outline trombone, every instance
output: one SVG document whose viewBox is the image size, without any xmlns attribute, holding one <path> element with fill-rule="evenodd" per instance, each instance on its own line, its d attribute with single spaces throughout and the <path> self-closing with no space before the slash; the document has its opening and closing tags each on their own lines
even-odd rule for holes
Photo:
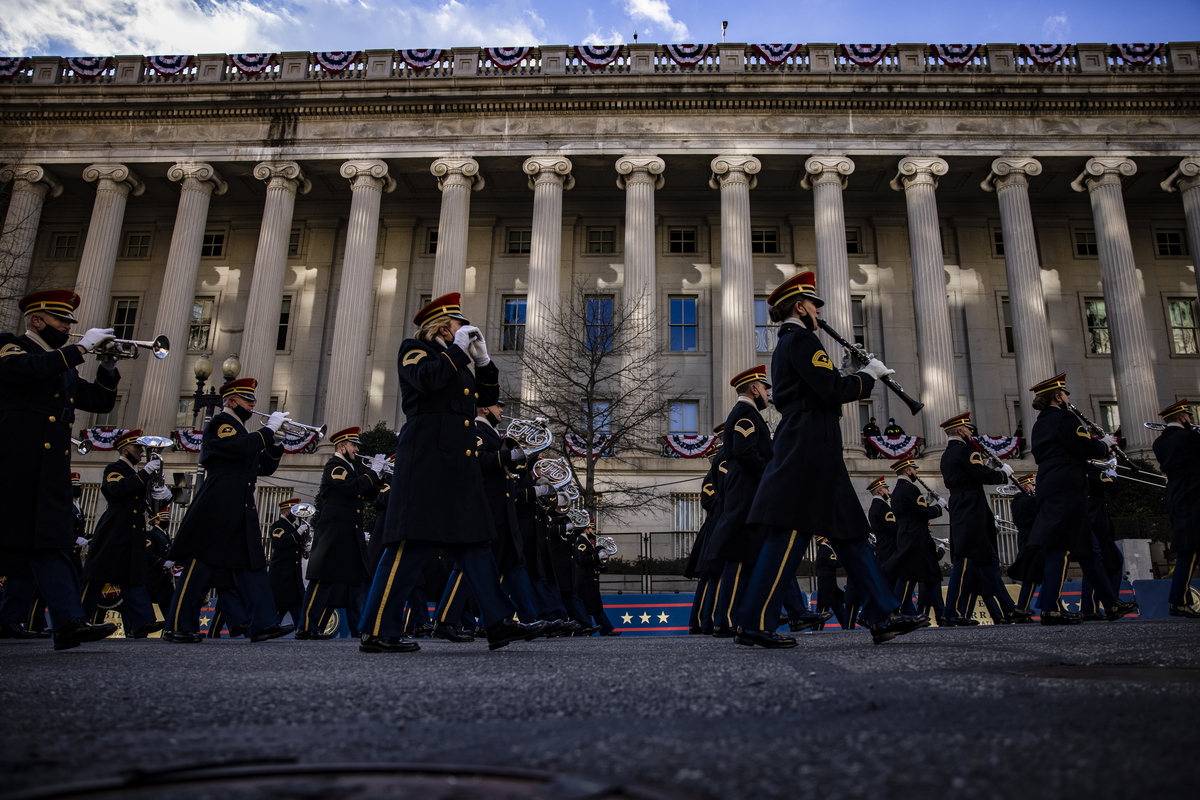
<svg viewBox="0 0 1200 800">
<path fill-rule="evenodd" d="M 170 343 L 167 336 L 160 334 L 150 341 L 111 339 L 87 352 L 103 357 L 118 359 L 135 359 L 139 357 L 141 348 L 149 349 L 155 358 L 162 359 L 169 355 Z M 68 334 L 73 338 L 82 338 L 83 334 Z"/>
<path fill-rule="evenodd" d="M 1152 472 L 1147 472 L 1139 468 L 1131 467 L 1118 463 L 1115 456 L 1110 460 L 1090 460 L 1089 464 L 1102 470 L 1111 469 L 1121 469 L 1133 471 L 1138 474 L 1144 475 L 1142 479 L 1123 474 L 1116 473 L 1116 477 L 1129 481 L 1139 483 L 1161 489 L 1165 489 L 1166 485 L 1165 477 Z M 1150 480 L 1146 480 L 1143 478 L 1164 478 L 1162 483 Z"/>
<path fill-rule="evenodd" d="M 281 428 L 284 432 L 297 434 L 302 433 L 315 433 L 318 440 L 323 440 L 327 432 L 328 425 L 324 424 L 319 427 L 307 425 L 289 419 L 283 421 Z M 269 418 L 272 414 L 256 411 L 251 411 L 251 413 L 262 417 Z"/>
<path fill-rule="evenodd" d="M 73 437 L 69 439 L 79 455 L 86 455 L 91 451 L 92 447 L 91 442 L 87 440 L 80 440 Z"/>
</svg>

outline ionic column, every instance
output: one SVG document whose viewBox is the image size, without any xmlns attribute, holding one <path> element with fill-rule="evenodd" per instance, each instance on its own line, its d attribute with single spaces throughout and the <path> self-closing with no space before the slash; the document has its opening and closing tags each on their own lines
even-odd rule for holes
<svg viewBox="0 0 1200 800">
<path fill-rule="evenodd" d="M 266 197 L 244 325 L 239 358 L 243 365 L 241 376 L 256 378 L 258 382 L 257 397 L 264 412 L 270 401 L 276 352 L 276 336 L 282 299 L 282 288 L 285 274 L 288 244 L 296 195 L 306 193 L 312 187 L 298 163 L 288 162 L 260 162 L 254 169 L 254 177 L 268 181 Z"/>
<path fill-rule="evenodd" d="M 722 409 L 728 409 L 735 400 L 736 394 L 728 385 L 728 377 L 757 364 L 754 316 L 754 289 L 749 192 L 758 183 L 755 174 L 761 170 L 761 162 L 753 156 L 739 155 L 719 155 L 711 161 L 710 188 L 720 189 L 721 203 L 722 374 L 725 388 Z"/>
<path fill-rule="evenodd" d="M 806 174 L 801 183 L 802 187 L 814 191 L 814 217 L 817 260 L 817 282 L 819 295 L 826 301 L 821 314 L 844 337 L 853 337 L 853 323 L 850 282 L 844 218 L 843 191 L 854 168 L 852 160 L 844 156 L 814 156 L 807 160 L 805 166 Z M 844 408 L 840 422 L 844 450 L 862 455 L 857 412 L 847 414 Z"/>
<path fill-rule="evenodd" d="M 366 422 L 362 419 L 366 382 L 367 353 L 372 331 L 367 323 L 371 318 L 375 262 L 382 193 L 394 190 L 396 183 L 388 174 L 388 164 L 379 160 L 346 161 L 341 167 L 341 175 L 351 181 L 352 199 L 332 345 L 324 419 L 337 429 Z"/>
<path fill-rule="evenodd" d="M 1110 334 L 1112 363 L 1123 433 L 1128 443 L 1128 450 L 1149 450 L 1154 436 L 1140 423 L 1155 420 L 1158 408 L 1152 349 L 1145 321 L 1142 290 L 1133 253 L 1123 201 L 1121 177 L 1136 174 L 1136 164 L 1128 158 L 1101 157 L 1089 159 L 1080 175 L 1071 184 L 1079 192 L 1088 191 L 1091 202 L 1097 241 L 1102 285 Z"/>
<path fill-rule="evenodd" d="M 1176 170 L 1164 181 L 1159 185 L 1168 192 L 1180 191 L 1184 204 L 1189 242 L 1196 274 L 1200 274 L 1200 157 L 1187 157 L 1182 160 Z"/>
<path fill-rule="evenodd" d="M 944 449 L 946 443 L 936 425 L 958 411 L 953 343 L 945 284 L 945 270 L 936 199 L 937 177 L 946 174 L 949 166 L 944 159 L 933 157 L 906 157 L 899 162 L 897 176 L 889 183 L 894 190 L 904 191 L 907 206 L 918 358 L 921 381 L 920 399 L 926 406 L 921 415 L 927 443 L 926 452 L 931 455 Z"/>
<path fill-rule="evenodd" d="M 62 185 L 52 173 L 36 164 L 14 164 L 0 170 L 0 181 L 12 181 L 12 187 L 8 210 L 0 236 L 0 252 L 8 263 L 5 298 L 0 301 L 0 331 L 19 332 L 21 317 L 16 303 L 26 291 L 40 218 L 46 196 L 57 197 L 62 194 Z"/>
<path fill-rule="evenodd" d="M 479 163 L 470 158 L 443 158 L 435 161 L 431 166 L 431 171 L 438 179 L 438 185 L 442 194 L 432 291 L 432 297 L 438 297 L 451 292 L 462 292 L 464 288 L 471 192 L 482 189 L 485 182 L 483 177 L 479 175 Z"/>
<path fill-rule="evenodd" d="M 85 181 L 97 182 L 96 196 L 86 239 L 83 249 L 75 289 L 81 298 L 81 304 L 75 315 L 79 321 L 75 328 L 80 331 L 97 327 L 107 327 L 112 278 L 120 243 L 120 238 L 127 199 L 131 193 L 135 196 L 141 195 L 145 188 L 133 171 L 123 164 L 95 164 L 86 168 L 82 176 Z M 88 366 L 94 369 L 94 361 Z"/>
<path fill-rule="evenodd" d="M 526 318 L 526 346 L 552 346 L 553 319 L 560 302 L 561 237 L 562 217 L 562 193 L 574 186 L 574 177 L 570 174 L 573 164 L 564 156 L 535 156 L 524 161 L 523 170 L 529 176 L 528 185 L 534 192 L 534 200 Z M 536 402 L 536 389 L 527 374 L 522 382 L 522 399 L 524 403 Z"/>
<path fill-rule="evenodd" d="M 999 202 L 1010 308 L 1011 312 L 1018 386 L 1024 430 L 1031 431 L 1035 416 L 1029 387 L 1055 374 L 1055 364 L 1041 280 L 1041 273 L 1028 194 L 1028 177 L 1039 175 L 1043 168 L 1035 158 L 1006 157 L 994 160 L 988 177 L 980 184 L 985 191 L 996 191 Z"/>
</svg>

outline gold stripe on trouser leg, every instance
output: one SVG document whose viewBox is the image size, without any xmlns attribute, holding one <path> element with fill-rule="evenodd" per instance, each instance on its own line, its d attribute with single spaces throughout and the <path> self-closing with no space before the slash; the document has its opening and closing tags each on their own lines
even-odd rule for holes
<svg viewBox="0 0 1200 800">
<path fill-rule="evenodd" d="M 769 609 L 771 597 L 772 597 L 781 580 L 786 564 L 794 545 L 798 532 L 797 530 L 792 530 L 789 541 L 779 567 L 771 588 L 767 596 L 766 601 L 760 615 L 760 621 L 759 630 L 766 631 L 765 620 L 766 614 Z M 769 631 L 773 632 L 777 626 L 773 626 Z"/>
<path fill-rule="evenodd" d="M 713 625 L 716 626 L 719 615 L 719 610 L 716 605 L 719 598 L 720 589 L 723 579 L 723 573 L 718 577 L 714 591 L 712 608 L 711 610 L 712 614 L 711 619 Z"/>
<path fill-rule="evenodd" d="M 1186 573 L 1187 579 L 1185 586 L 1186 591 L 1190 592 L 1190 583 L 1193 578 L 1196 564 L 1197 562 L 1197 552 L 1193 552 L 1192 557 L 1188 565 L 1187 574 Z"/>
<path fill-rule="evenodd" d="M 408 631 L 412 612 L 411 605 L 406 607 L 403 624 L 403 631 Z"/>
<path fill-rule="evenodd" d="M 303 629 L 307 631 L 311 631 L 311 627 L 309 623 L 312 608 L 316 598 L 316 595 L 320 585 L 320 581 L 318 581 L 312 586 L 312 590 L 307 608 L 304 611 L 304 624 Z"/>
<path fill-rule="evenodd" d="M 1062 588 L 1064 584 L 1068 569 L 1069 553 L 1065 553 L 1062 560 L 1062 565 L 1059 577 L 1057 583 L 1057 607 L 1059 612 L 1065 612 L 1066 608 L 1062 598 Z"/>
<path fill-rule="evenodd" d="M 188 587 L 196 564 L 196 558 L 191 558 L 186 570 L 182 588 L 176 589 L 179 593 L 179 602 L 176 603 L 176 611 L 173 620 L 173 630 L 178 631 L 179 627 L 178 617 L 182 607 L 183 601 L 187 594 Z"/>
<path fill-rule="evenodd" d="M 210 628 L 209 634 L 210 638 L 214 638 L 214 635 L 219 635 L 222 627 L 224 627 L 224 619 L 221 612 L 215 612 Z"/>
<path fill-rule="evenodd" d="M 727 627 L 733 628 L 732 611 L 736 601 L 738 588 L 740 581 L 740 575 L 743 568 L 743 564 L 739 562 L 735 575 L 732 589 L 731 590 L 729 604 L 725 616 L 728 624 Z"/>
<path fill-rule="evenodd" d="M 712 582 L 710 578 L 705 584 L 704 590 L 701 595 L 701 599 L 700 604 L 697 610 L 697 621 L 702 629 L 704 626 L 704 618 L 703 611 L 708 602 L 709 593 L 712 589 Z"/>
<path fill-rule="evenodd" d="M 441 609 L 437 621 L 439 623 L 446 623 L 446 616 L 449 610 L 452 606 L 460 586 L 463 575 L 462 571 L 457 577 L 448 599 Z"/>
<path fill-rule="evenodd" d="M 965 582 L 965 577 L 969 564 L 969 559 L 963 557 L 962 564 L 962 568 L 960 572 L 959 579 L 955 593 L 956 597 L 956 605 L 952 612 L 958 617 L 963 618 L 970 618 L 970 613 L 969 609 L 965 614 L 962 608 L 965 600 L 963 593 L 963 586 Z"/>
<path fill-rule="evenodd" d="M 385 609 L 390 596 L 394 580 L 404 549 L 406 541 L 402 541 L 395 555 L 385 588 L 383 596 L 376 614 L 376 618 L 374 622 L 372 635 L 378 637 Z"/>
<path fill-rule="evenodd" d="M 35 597 L 35 602 L 31 608 L 30 615 L 26 626 L 28 630 L 33 630 L 39 604 Z"/>
</svg>

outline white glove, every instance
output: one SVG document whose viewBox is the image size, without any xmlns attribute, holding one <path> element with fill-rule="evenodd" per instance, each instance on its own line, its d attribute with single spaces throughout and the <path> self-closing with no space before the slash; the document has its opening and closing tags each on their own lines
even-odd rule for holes
<svg viewBox="0 0 1200 800">
<path fill-rule="evenodd" d="M 83 537 L 77 537 L 75 542 L 77 546 L 82 548 L 88 544 L 88 540 Z"/>
<path fill-rule="evenodd" d="M 948 510 L 948 502 L 944 498 L 940 497 L 937 500 L 937 504 L 943 508 Z"/>
<path fill-rule="evenodd" d="M 486 342 L 481 332 L 479 332 L 477 337 L 473 336 L 470 346 L 469 353 L 474 360 L 476 367 L 482 367 L 487 365 L 491 360 L 487 348 Z"/>
<path fill-rule="evenodd" d="M 271 413 L 264 425 L 273 432 L 279 432 L 284 422 L 288 420 L 290 412 L 275 411 Z"/>
<path fill-rule="evenodd" d="M 77 343 L 81 347 L 86 351 L 92 350 L 99 345 L 103 344 L 115 338 L 113 328 L 93 328 L 86 331 Z"/>
<path fill-rule="evenodd" d="M 527 458 L 526 452 L 520 448 L 513 448 L 508 451 L 509 466 L 523 463 Z"/>
<path fill-rule="evenodd" d="M 569 521 L 566 524 L 566 529 L 567 531 L 571 531 L 575 529 L 575 526 L 573 522 Z"/>
<path fill-rule="evenodd" d="M 1008 464 L 1002 464 L 999 470 L 1003 473 L 1008 477 L 1013 477 L 1015 472 L 1012 466 Z"/>
<path fill-rule="evenodd" d="M 310 527 L 308 523 L 301 523 L 297 528 L 297 533 L 301 535 L 305 535 L 309 532 Z"/>
<path fill-rule="evenodd" d="M 564 492 L 557 492 L 557 507 L 560 511 L 564 511 L 570 506 L 570 500 Z"/>
<path fill-rule="evenodd" d="M 158 471 L 162 466 L 162 459 L 156 454 L 150 457 L 145 465 L 141 468 L 143 472 L 150 473 Z"/>
<path fill-rule="evenodd" d="M 859 372 L 865 373 L 877 380 L 889 375 L 894 374 L 895 370 L 888 368 L 884 363 L 877 359 L 872 358 L 867 364 L 859 368 Z"/>
<path fill-rule="evenodd" d="M 152 500 L 161 501 L 171 500 L 173 496 L 171 489 L 165 486 L 158 486 L 153 489 L 151 493 Z"/>
<path fill-rule="evenodd" d="M 1103 474 L 1107 477 L 1112 478 L 1117 478 L 1118 476 L 1116 471 L 1113 467 L 1105 470 Z"/>
<path fill-rule="evenodd" d="M 554 491 L 553 487 L 547 484 L 540 484 L 535 486 L 535 497 L 541 498 L 552 494 Z"/>
<path fill-rule="evenodd" d="M 373 455 L 368 463 L 368 469 L 376 474 L 376 476 L 381 475 L 384 468 L 387 464 L 387 457 L 381 454 Z"/>
<path fill-rule="evenodd" d="M 163 563 L 163 567 L 168 570 L 173 569 L 175 565 L 173 561 L 169 560 L 165 560 Z"/>
<path fill-rule="evenodd" d="M 463 326 L 456 331 L 452 343 L 460 348 L 464 353 L 468 353 L 471 345 L 471 332 L 479 330 L 473 326 Z"/>
<path fill-rule="evenodd" d="M 1118 442 L 1115 436 L 1109 433 L 1101 437 L 1100 441 L 1110 448 L 1117 446 Z"/>
<path fill-rule="evenodd" d="M 550 480 L 544 477 L 540 477 L 535 479 L 534 483 L 538 486 L 544 486 L 548 487 L 552 485 Z"/>
</svg>

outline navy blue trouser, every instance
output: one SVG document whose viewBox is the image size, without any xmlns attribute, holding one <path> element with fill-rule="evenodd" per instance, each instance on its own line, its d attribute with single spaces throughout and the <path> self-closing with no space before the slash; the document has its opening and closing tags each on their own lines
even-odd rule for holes
<svg viewBox="0 0 1200 800">
<path fill-rule="evenodd" d="M 793 576 L 792 580 L 784 586 L 783 606 L 787 617 L 794 620 L 806 616 L 810 611 L 807 598 L 800 588 L 797 577 Z"/>
<path fill-rule="evenodd" d="M 735 628 L 735 615 L 745 595 L 753 567 L 744 563 L 731 561 L 726 563 L 720 578 L 714 614 L 714 628 Z M 768 630 L 775 630 L 778 626 L 778 611 L 782 606 L 782 586 L 773 606 L 776 616 Z"/>
<path fill-rule="evenodd" d="M 1060 610 L 1060 597 L 1062 586 L 1065 581 L 1069 556 L 1067 550 L 1048 550 L 1046 554 L 1045 570 L 1038 599 L 1038 608 L 1043 612 Z M 1098 599 L 1106 609 L 1110 609 L 1118 602 L 1118 598 L 1107 581 L 1100 559 L 1090 550 L 1078 558 L 1078 563 L 1085 576 L 1091 581 Z"/>
<path fill-rule="evenodd" d="M 208 593 L 213 568 L 194 558 L 188 558 L 182 564 L 182 573 L 177 581 L 166 624 L 169 631 L 199 633 L 199 614 Z M 278 623 L 270 580 L 266 567 L 255 570 L 233 570 L 240 598 L 248 615 L 250 634 L 254 635 Z"/>
<path fill-rule="evenodd" d="M 282 623 L 285 616 L 290 616 L 292 623 L 298 630 L 302 624 L 301 604 L 297 603 L 284 606 L 276 605 L 276 613 Z"/>
<path fill-rule="evenodd" d="M 938 619 L 944 618 L 945 608 L 941 588 L 941 581 L 935 581 L 924 582 L 918 585 L 917 607 L 920 612 L 927 614 L 931 608 Z"/>
<path fill-rule="evenodd" d="M 701 610 L 704 604 L 705 597 L 709 588 L 709 576 L 706 572 L 699 577 L 694 593 L 693 601 L 689 615 L 689 629 L 696 629 L 701 627 Z"/>
<path fill-rule="evenodd" d="M 0 619 L 5 623 L 23 623 L 28 612 L 28 604 L 33 597 L 40 593 L 49 611 L 52 625 L 56 630 L 73 620 L 82 619 L 86 616 L 81 602 L 82 590 L 80 577 L 68 550 L 47 549 L 24 551 L 8 551 L 5 556 L 13 562 L 25 558 L 32 577 L 8 579 L 3 600 L 0 604 Z"/>
<path fill-rule="evenodd" d="M 1190 582 L 1196 569 L 1198 551 L 1185 551 L 1178 554 L 1169 594 L 1169 603 L 1176 605 L 1187 605 L 1189 601 L 1189 592 Z"/>
<path fill-rule="evenodd" d="M 314 633 L 321 633 L 335 608 L 332 596 L 335 590 L 340 590 L 349 598 L 345 607 L 348 625 L 352 635 L 357 635 L 362 606 L 366 598 L 367 586 L 351 586 L 323 581 L 309 581 L 302 604 L 303 625 L 298 626 L 298 630 L 302 630 Z"/>
<path fill-rule="evenodd" d="M 541 618 L 548 620 L 565 620 L 569 619 L 569 614 L 562 601 L 562 596 L 556 587 L 551 586 L 545 578 L 540 578 L 532 583 Z"/>
<path fill-rule="evenodd" d="M 210 634 L 219 634 L 222 627 L 227 626 L 231 632 L 235 628 L 250 626 L 250 618 L 240 596 L 236 590 L 218 588 L 217 593 L 217 599 L 214 616 L 210 630 Z"/>
<path fill-rule="evenodd" d="M 121 585 L 121 601 L 119 608 L 126 636 L 129 636 L 138 629 L 156 620 L 148 591 L 144 585 Z M 86 581 L 81 599 L 86 618 L 91 619 L 96 612 L 105 583 L 101 581 Z"/>
<path fill-rule="evenodd" d="M 433 624 L 429 613 L 427 598 L 423 584 L 413 588 L 406 602 L 406 610 L 404 618 L 404 630 L 406 634 L 411 633 L 416 629 L 423 626 Z"/>
<path fill-rule="evenodd" d="M 707 633 L 711 633 L 716 625 L 715 619 L 716 615 L 717 599 L 719 592 L 721 577 L 721 573 L 707 573 L 706 589 L 699 612 L 699 627 Z"/>
</svg>

